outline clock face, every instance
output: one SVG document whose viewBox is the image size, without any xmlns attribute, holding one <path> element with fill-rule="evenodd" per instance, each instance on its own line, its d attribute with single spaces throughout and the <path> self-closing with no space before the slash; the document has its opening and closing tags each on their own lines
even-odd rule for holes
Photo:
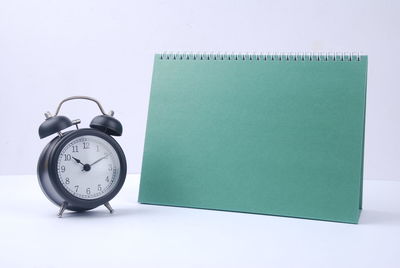
<svg viewBox="0 0 400 268">
<path fill-rule="evenodd" d="M 96 136 L 88 135 L 84 135 L 76 138 L 72 140 L 62 149 L 57 162 L 57 171 L 58 177 L 65 189 L 70 193 L 76 197 L 89 200 L 96 199 L 104 196 L 111 192 L 117 184 L 120 176 L 121 168 L 119 158 L 115 149 L 105 140 Z"/>
</svg>

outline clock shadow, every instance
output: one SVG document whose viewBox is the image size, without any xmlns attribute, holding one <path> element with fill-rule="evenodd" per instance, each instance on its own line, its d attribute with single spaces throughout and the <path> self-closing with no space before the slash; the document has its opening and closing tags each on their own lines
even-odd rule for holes
<svg viewBox="0 0 400 268">
<path fill-rule="evenodd" d="M 145 209 L 141 207 L 134 207 L 132 208 L 123 208 L 115 209 L 112 214 L 106 209 L 100 209 L 100 208 L 93 210 L 77 212 L 73 211 L 67 211 L 63 214 L 62 219 L 75 218 L 73 219 L 82 218 L 108 218 L 123 217 L 139 215 L 151 214 L 155 213 L 149 209 Z"/>
</svg>

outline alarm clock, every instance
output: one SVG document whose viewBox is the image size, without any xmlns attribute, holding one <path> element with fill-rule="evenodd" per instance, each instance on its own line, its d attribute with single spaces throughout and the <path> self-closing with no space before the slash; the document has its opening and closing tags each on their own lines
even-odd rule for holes
<svg viewBox="0 0 400 268">
<path fill-rule="evenodd" d="M 39 135 L 41 139 L 55 134 L 56 136 L 49 142 L 40 155 L 37 168 L 38 179 L 42 190 L 49 200 L 59 207 L 58 217 L 62 217 L 65 210 L 78 211 L 91 210 L 103 204 L 112 214 L 113 210 L 109 201 L 115 197 L 122 187 L 125 180 L 127 167 L 124 152 L 113 136 L 122 136 L 123 126 L 114 116 L 114 112 L 105 113 L 103 108 L 97 100 L 86 96 L 72 96 L 61 101 L 54 115 L 49 112 L 44 113 L 46 118 L 39 128 Z M 79 128 L 80 119 L 71 120 L 67 117 L 59 114 L 62 104 L 68 101 L 77 99 L 89 100 L 96 103 L 102 114 L 95 117 L 90 124 L 90 128 Z M 73 126 L 77 128 L 72 130 L 66 129 Z"/>
</svg>

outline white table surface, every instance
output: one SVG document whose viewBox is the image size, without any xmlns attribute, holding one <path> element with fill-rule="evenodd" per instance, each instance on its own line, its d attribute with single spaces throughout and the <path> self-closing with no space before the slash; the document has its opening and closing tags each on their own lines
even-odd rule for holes
<svg viewBox="0 0 400 268">
<path fill-rule="evenodd" d="M 366 180 L 364 184 L 364 208 L 358 225 L 250 214 L 207 210 L 145 205 L 137 203 L 139 175 L 129 175 L 123 188 L 119 194 L 111 203 L 115 210 L 115 214 L 109 214 L 105 208 L 101 207 L 87 213 L 76 213 L 66 212 L 61 219 L 56 217 L 58 208 L 48 201 L 41 191 L 35 176 L 0 176 L 0 202 L 2 210 L 0 214 L 0 267 L 150 267 L 330 267 L 400 267 L 400 182 L 390 181 Z"/>
</svg>

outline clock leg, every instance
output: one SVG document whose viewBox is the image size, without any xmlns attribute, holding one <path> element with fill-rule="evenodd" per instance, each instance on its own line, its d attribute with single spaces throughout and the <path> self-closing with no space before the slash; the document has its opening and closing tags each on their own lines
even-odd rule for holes
<svg viewBox="0 0 400 268">
<path fill-rule="evenodd" d="M 108 212 L 113 213 L 114 210 L 113 209 L 109 203 L 110 202 L 107 202 L 103 205 L 110 211 Z"/>
<path fill-rule="evenodd" d="M 59 211 L 57 215 L 60 219 L 61 218 L 68 204 L 67 202 L 63 202 L 63 203 L 60 207 Z"/>
</svg>

